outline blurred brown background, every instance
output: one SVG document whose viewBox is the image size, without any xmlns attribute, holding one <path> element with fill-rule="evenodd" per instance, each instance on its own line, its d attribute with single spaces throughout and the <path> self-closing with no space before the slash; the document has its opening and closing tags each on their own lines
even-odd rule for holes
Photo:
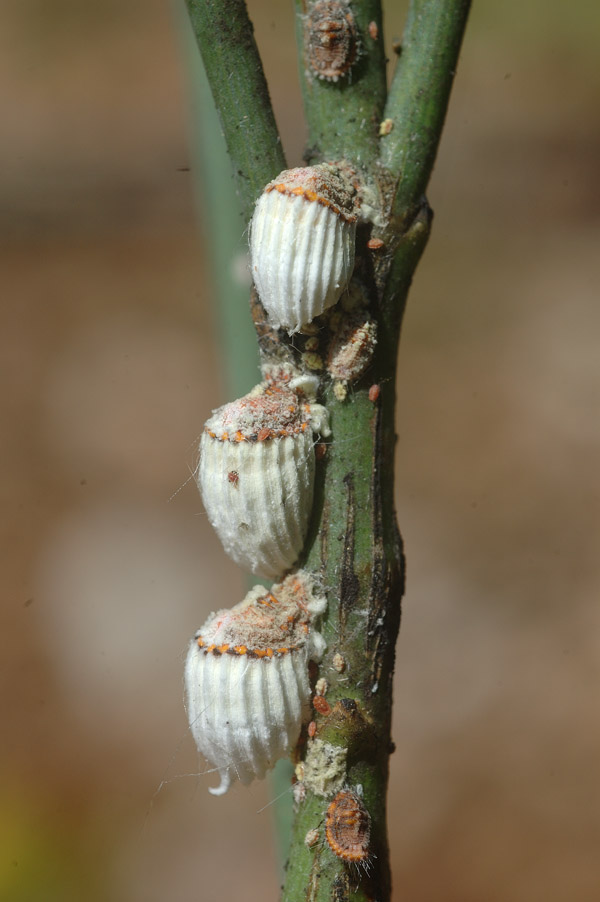
<svg viewBox="0 0 600 902">
<path fill-rule="evenodd" d="M 182 663 L 188 638 L 211 610 L 242 598 L 243 580 L 208 527 L 195 487 L 187 482 L 202 421 L 225 397 L 208 282 L 210 265 L 192 205 L 189 102 L 179 8 L 162 0 L 8 1 L 0 13 L 0 199 L 3 404 L 1 462 L 4 599 L 1 606 L 0 899 L 141 902 L 276 899 L 278 887 L 265 783 L 213 799 L 188 736 L 182 700 Z M 390 824 L 396 898 L 420 902 L 585 902 L 600 899 L 599 708 L 600 651 L 598 293 L 600 104 L 599 9 L 589 3 L 509 0 L 474 5 L 430 196 L 436 215 L 433 236 L 414 283 L 401 345 L 397 506 L 408 555 L 408 585 L 397 672 Z M 301 161 L 304 136 L 292 41 L 291 3 L 250 3 L 290 164 Z M 388 11 L 386 45 L 401 34 L 405 4 Z"/>
</svg>

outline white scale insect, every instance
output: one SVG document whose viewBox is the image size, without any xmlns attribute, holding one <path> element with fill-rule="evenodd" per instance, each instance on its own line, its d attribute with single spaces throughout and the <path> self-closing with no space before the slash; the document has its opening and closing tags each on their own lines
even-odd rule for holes
<svg viewBox="0 0 600 902">
<path fill-rule="evenodd" d="M 197 481 L 209 519 L 220 538 L 227 553 L 242 567 L 261 577 L 275 579 L 283 575 L 296 561 L 303 547 L 313 502 L 315 455 L 314 450 L 315 432 L 327 437 L 329 431 L 325 407 L 314 402 L 316 378 L 295 376 L 290 367 L 266 368 L 266 379 L 245 396 L 216 410 L 206 424 L 201 438 Z"/>
<path fill-rule="evenodd" d="M 250 228 L 251 272 L 263 305 L 273 326 L 295 333 L 336 302 L 351 278 L 354 264 L 358 195 L 346 172 L 336 165 L 325 163 L 316 166 L 285 170 L 266 186 L 256 205 Z"/>
<path fill-rule="evenodd" d="M 209 789 L 215 796 L 225 793 L 236 778 L 244 784 L 263 777 L 278 759 L 288 754 L 297 742 L 303 722 L 309 719 L 310 688 L 308 674 L 308 662 L 320 660 L 326 643 L 312 621 L 326 609 L 326 599 L 321 596 L 312 576 L 300 569 L 269 591 L 261 586 L 255 586 L 237 606 L 211 615 L 192 641 L 189 649 L 185 670 L 187 709 L 191 731 L 202 754 L 219 772 L 221 780 L 219 787 Z"/>
</svg>

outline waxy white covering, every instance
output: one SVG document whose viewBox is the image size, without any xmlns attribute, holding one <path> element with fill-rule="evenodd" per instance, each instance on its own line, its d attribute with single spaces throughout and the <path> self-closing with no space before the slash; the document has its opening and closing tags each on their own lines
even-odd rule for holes
<svg viewBox="0 0 600 902">
<path fill-rule="evenodd" d="M 212 438 L 206 432 L 202 435 L 198 476 L 203 502 L 212 525 L 215 529 L 227 554 L 240 566 L 256 575 L 270 579 L 278 578 L 295 563 L 303 547 L 312 506 L 315 462 L 313 430 L 309 429 L 303 433 L 253 444 L 224 442 Z"/>
<path fill-rule="evenodd" d="M 336 303 L 351 277 L 354 265 L 356 224 L 355 201 L 356 192 L 346 176 L 337 166 L 321 164 L 317 166 L 286 170 L 268 185 L 257 202 L 250 229 L 251 273 L 271 324 L 294 333 Z"/>
<path fill-rule="evenodd" d="M 308 661 L 320 659 L 326 644 L 311 622 L 326 609 L 326 600 L 315 593 L 312 577 L 303 571 L 298 571 L 268 592 L 263 586 L 254 587 L 242 602 L 230 610 L 223 610 L 211 615 L 190 644 L 185 671 L 187 706 L 190 728 L 199 750 L 220 774 L 221 784 L 209 791 L 216 795 L 224 794 L 236 778 L 244 784 L 263 777 L 278 759 L 288 754 L 298 740 L 302 724 L 308 718 L 310 690 L 308 675 Z"/>
<path fill-rule="evenodd" d="M 275 580 L 292 567 L 303 548 L 312 507 L 315 468 L 314 433 L 328 434 L 325 409 L 286 385 L 280 388 L 270 382 L 260 383 L 250 394 L 217 410 L 205 425 L 201 440 L 197 479 L 209 520 L 219 536 L 226 552 L 242 567 L 261 577 Z"/>
</svg>

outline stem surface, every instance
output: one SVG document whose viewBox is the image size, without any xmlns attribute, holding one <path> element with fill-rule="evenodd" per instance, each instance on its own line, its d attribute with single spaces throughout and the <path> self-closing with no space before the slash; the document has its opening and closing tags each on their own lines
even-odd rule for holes
<svg viewBox="0 0 600 902">
<path fill-rule="evenodd" d="M 391 886 L 386 825 L 386 807 L 394 661 L 404 583 L 404 557 L 394 509 L 395 394 L 397 352 L 403 313 L 412 278 L 429 236 L 432 215 L 423 196 L 434 164 L 469 7 L 469 0 L 411 0 L 402 50 L 387 100 L 380 0 L 356 0 L 342 5 L 354 20 L 361 50 L 349 72 L 336 82 L 315 78 L 305 40 L 315 4 L 296 0 L 301 83 L 309 132 L 308 160 L 348 160 L 373 195 L 374 216 L 358 228 L 355 273 L 368 298 L 370 315 L 377 323 L 378 341 L 368 372 L 349 386 L 346 399 L 329 377 L 322 378 L 323 398 L 330 412 L 332 432 L 324 459 L 318 465 L 309 536 L 299 565 L 318 573 L 329 598 L 322 629 L 328 647 L 318 672 L 328 683 L 326 698 L 330 711 L 314 711 L 310 739 L 305 730 L 298 748 L 300 782 L 283 895 L 284 902 L 390 902 Z M 261 188 L 285 166 L 247 13 L 241 0 L 186 0 L 218 107 L 247 217 Z M 325 841 L 323 826 L 327 807 L 340 786 L 360 792 L 371 819 L 369 858 L 358 867 L 335 855 Z M 263 360 L 277 354 L 302 366 L 303 335 L 291 339 L 269 328 L 260 304 L 254 297 L 253 310 Z M 318 742 L 344 761 L 341 778 L 324 780 L 324 790 L 304 777 L 314 762 Z M 325 323 L 311 341 L 312 359 L 325 360 L 333 328 Z M 307 832 L 318 830 L 320 841 L 306 845 Z M 375 235 L 382 240 L 376 249 L 367 243 Z M 380 128 L 383 119 L 392 119 L 391 128 Z"/>
<path fill-rule="evenodd" d="M 271 104 L 262 64 L 254 37 L 253 29 L 244 0 L 185 0 L 218 112 L 231 161 L 245 221 L 250 219 L 255 201 L 265 184 L 287 167 Z"/>
</svg>

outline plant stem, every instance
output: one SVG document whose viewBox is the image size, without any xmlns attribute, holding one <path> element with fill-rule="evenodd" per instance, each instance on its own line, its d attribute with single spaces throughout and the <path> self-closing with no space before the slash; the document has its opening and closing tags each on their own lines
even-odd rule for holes
<svg viewBox="0 0 600 902">
<path fill-rule="evenodd" d="M 253 324 L 247 301 L 248 291 L 246 278 L 248 246 L 245 224 L 231 174 L 231 166 L 211 92 L 193 34 L 188 14 L 182 2 L 177 9 L 191 98 L 193 159 L 199 163 L 193 166 L 193 183 L 198 217 L 203 231 L 203 243 L 206 251 L 207 279 L 201 289 L 205 294 L 211 293 L 216 301 L 212 308 L 218 325 L 219 358 L 227 362 L 223 375 L 229 396 L 241 397 L 256 383 L 259 363 Z"/>
<path fill-rule="evenodd" d="M 330 379 L 323 380 L 325 401 L 331 416 L 332 436 L 325 459 L 318 467 L 311 525 L 301 565 L 320 574 L 329 599 L 322 629 L 328 646 L 319 672 L 328 682 L 329 714 L 314 712 L 315 737 L 303 736 L 299 749 L 308 762 L 318 741 L 346 756 L 341 785 L 360 790 L 372 824 L 367 873 L 353 869 L 322 840 L 325 811 L 336 790 L 331 781 L 323 791 L 308 782 L 295 814 L 283 902 L 389 902 L 391 886 L 386 828 L 386 806 L 394 660 L 404 582 L 404 558 L 394 507 L 395 393 L 397 349 L 403 312 L 412 277 L 429 236 L 431 213 L 423 197 L 436 155 L 469 6 L 468 0 L 411 0 L 402 53 L 386 103 L 380 0 L 353 0 L 345 5 L 356 21 L 362 51 L 349 73 L 336 83 L 318 80 L 310 70 L 305 45 L 307 17 L 313 13 L 314 3 L 296 0 L 301 77 L 309 134 L 308 159 L 347 160 L 380 195 L 377 231 L 384 244 L 378 251 L 368 248 L 369 225 L 360 226 L 357 236 L 355 276 L 359 277 L 370 300 L 370 311 L 378 326 L 378 343 L 370 368 L 341 401 Z M 187 0 L 244 200 L 244 211 L 249 217 L 256 194 L 284 165 L 246 9 L 240 0 Z M 263 356 L 278 346 L 293 357 L 301 337 L 293 343 L 264 329 L 260 344 Z M 325 357 L 331 333 L 326 326 L 319 331 L 320 353 Z M 304 843 L 308 830 L 320 830 L 321 841 L 309 847 Z M 393 119 L 393 129 L 380 139 L 379 126 L 383 118 Z M 379 384 L 379 397 L 370 399 L 369 386 Z M 240 141 L 242 114 L 245 132 Z"/>
<path fill-rule="evenodd" d="M 384 115 L 393 121 L 392 131 L 381 139 L 381 162 L 396 178 L 396 188 L 391 207 L 391 214 L 402 217 L 405 223 L 409 222 L 420 204 L 432 171 L 442 131 L 471 0 L 412 0 L 409 9 L 400 54 L 391 84 Z"/>
<path fill-rule="evenodd" d="M 251 215 L 254 203 L 266 183 L 287 166 L 270 101 L 264 73 L 244 0 L 185 0 L 219 115 L 233 169 L 243 215 L 247 223 Z"/>
<path fill-rule="evenodd" d="M 306 39 L 312 3 L 305 0 L 296 0 L 296 34 L 299 51 L 299 71 L 306 117 L 309 130 L 309 145 L 306 155 L 309 162 L 322 160 L 351 159 L 356 165 L 367 168 L 372 165 L 379 152 L 378 133 L 386 96 L 385 59 L 382 35 L 382 16 L 380 0 L 355 0 L 350 7 L 356 26 L 359 44 L 358 57 L 350 72 L 336 82 L 319 79 L 311 67 L 307 52 Z M 370 22 L 375 25 L 378 34 L 374 39 L 369 32 Z"/>
<path fill-rule="evenodd" d="M 304 842 L 308 830 L 321 828 L 329 800 L 307 790 L 305 801 L 298 808 L 292 836 L 283 902 L 335 902 L 376 899 L 385 902 L 390 899 L 391 885 L 386 828 L 386 804 L 395 646 L 400 620 L 400 603 L 404 588 L 404 558 L 394 510 L 395 380 L 397 346 L 400 318 L 396 316 L 395 325 L 387 330 L 381 320 L 377 352 L 367 378 L 352 387 L 350 398 L 340 403 L 329 385 L 325 399 L 330 414 L 333 435 L 318 479 L 306 567 L 322 573 L 330 602 L 322 631 L 329 645 L 319 671 L 329 683 L 327 699 L 333 711 L 328 717 L 315 713 L 316 737 L 331 746 L 346 748 L 347 765 L 345 785 L 353 789 L 360 787 L 373 824 L 368 875 L 353 871 L 322 842 L 309 850 Z M 394 297 L 402 309 L 413 273 L 429 236 L 427 217 L 401 240 L 397 253 L 401 271 L 395 274 Z M 372 382 L 381 386 L 377 402 L 370 402 L 367 391 Z M 334 655 L 341 655 L 345 665 L 342 674 L 334 667 Z"/>
</svg>

